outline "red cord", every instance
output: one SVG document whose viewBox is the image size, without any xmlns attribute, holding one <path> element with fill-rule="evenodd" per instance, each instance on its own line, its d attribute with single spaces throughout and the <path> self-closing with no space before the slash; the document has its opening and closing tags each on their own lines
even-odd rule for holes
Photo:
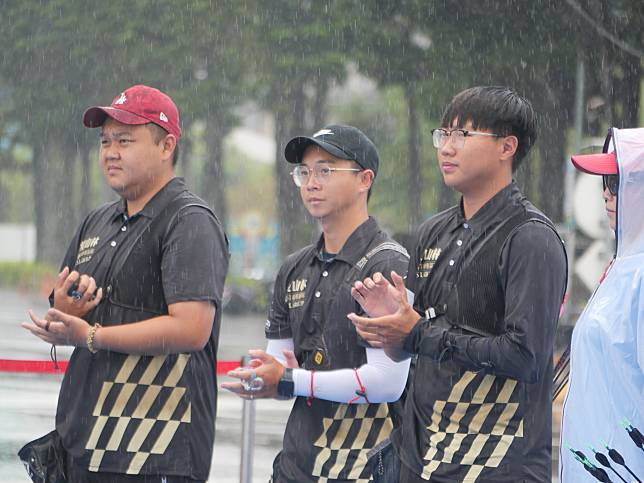
<svg viewBox="0 0 644 483">
<path fill-rule="evenodd" d="M 310 372 L 311 375 L 310 380 L 310 395 L 308 399 L 307 400 L 307 404 L 310 408 L 312 406 L 312 402 L 314 398 L 314 372 L 312 369 Z"/>
<path fill-rule="evenodd" d="M 68 364 L 68 360 L 58 360 L 58 369 L 52 360 L 14 360 L 0 359 L 0 373 L 56 373 L 60 371 L 64 372 L 67 368 Z M 216 373 L 220 375 L 226 374 L 240 365 L 240 360 L 227 360 L 223 361 L 218 361 L 216 367 Z"/>
<path fill-rule="evenodd" d="M 368 404 L 369 402 L 366 392 L 366 388 L 362 383 L 356 368 L 354 368 L 354 372 L 359 385 L 359 389 L 355 391 L 356 395 L 355 397 L 351 399 L 348 403 L 349 405 L 355 402 L 362 397 L 362 399 L 363 397 Z"/>
<path fill-rule="evenodd" d="M 609 270 L 613 264 L 615 260 L 614 258 L 613 260 L 611 260 L 609 264 L 608 264 L 600 278 L 599 283 L 600 284 L 603 282 L 606 277 Z"/>
</svg>

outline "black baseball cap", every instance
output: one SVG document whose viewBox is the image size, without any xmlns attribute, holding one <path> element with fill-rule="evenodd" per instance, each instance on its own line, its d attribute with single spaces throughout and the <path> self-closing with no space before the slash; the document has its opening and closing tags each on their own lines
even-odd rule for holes
<svg viewBox="0 0 644 483">
<path fill-rule="evenodd" d="M 354 161 L 364 169 L 371 169 L 376 176 L 379 164 L 379 158 L 377 150 L 373 142 L 361 131 L 355 127 L 344 125 L 329 125 L 318 131 L 310 137 L 304 136 L 299 136 L 292 139 L 286 145 L 284 154 L 287 161 L 296 164 L 301 163 L 303 154 L 306 148 L 311 145 L 316 145 L 337 158 Z"/>
</svg>

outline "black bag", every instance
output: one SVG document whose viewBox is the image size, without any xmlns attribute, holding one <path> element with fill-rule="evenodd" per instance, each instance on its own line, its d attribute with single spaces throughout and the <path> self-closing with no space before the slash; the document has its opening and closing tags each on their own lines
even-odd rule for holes
<svg viewBox="0 0 644 483">
<path fill-rule="evenodd" d="M 49 433 L 37 439 L 26 444 L 18 453 L 19 458 L 23 463 L 27 472 L 33 483 L 67 483 L 66 468 L 66 454 L 60 436 L 55 429 Z"/>
</svg>

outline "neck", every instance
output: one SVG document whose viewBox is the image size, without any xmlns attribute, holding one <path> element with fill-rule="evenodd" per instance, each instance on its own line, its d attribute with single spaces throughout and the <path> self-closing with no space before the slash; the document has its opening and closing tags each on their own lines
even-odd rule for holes
<svg viewBox="0 0 644 483">
<path fill-rule="evenodd" d="M 327 253 L 339 253 L 347 240 L 356 229 L 368 219 L 368 212 L 365 205 L 364 209 L 358 209 L 351 212 L 346 212 L 339 216 L 329 216 L 319 220 L 320 225 L 322 229 L 324 240 L 324 248 Z"/>
<path fill-rule="evenodd" d="M 466 219 L 469 219 L 477 213 L 483 206 L 497 194 L 512 182 L 512 178 L 510 174 L 509 176 L 483 184 L 475 189 L 462 192 L 463 206 L 464 215 Z"/>
<path fill-rule="evenodd" d="M 169 173 L 154 180 L 154 184 L 143 192 L 131 194 L 130 196 L 124 195 L 127 206 L 128 217 L 132 216 L 141 211 L 150 200 L 170 181 L 174 178 L 174 173 Z"/>
</svg>

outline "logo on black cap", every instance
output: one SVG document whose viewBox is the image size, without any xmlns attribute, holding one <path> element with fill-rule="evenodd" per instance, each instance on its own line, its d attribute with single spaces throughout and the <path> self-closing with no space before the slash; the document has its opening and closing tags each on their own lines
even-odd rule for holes
<svg viewBox="0 0 644 483">
<path fill-rule="evenodd" d="M 286 160 L 291 163 L 300 163 L 304 152 L 308 146 L 315 145 L 338 158 L 354 161 L 364 169 L 370 169 L 377 175 L 379 160 L 377 150 L 372 141 L 360 130 L 352 126 L 333 124 L 319 130 L 310 137 L 299 136 L 292 139 L 286 144 L 284 153 Z"/>
</svg>

